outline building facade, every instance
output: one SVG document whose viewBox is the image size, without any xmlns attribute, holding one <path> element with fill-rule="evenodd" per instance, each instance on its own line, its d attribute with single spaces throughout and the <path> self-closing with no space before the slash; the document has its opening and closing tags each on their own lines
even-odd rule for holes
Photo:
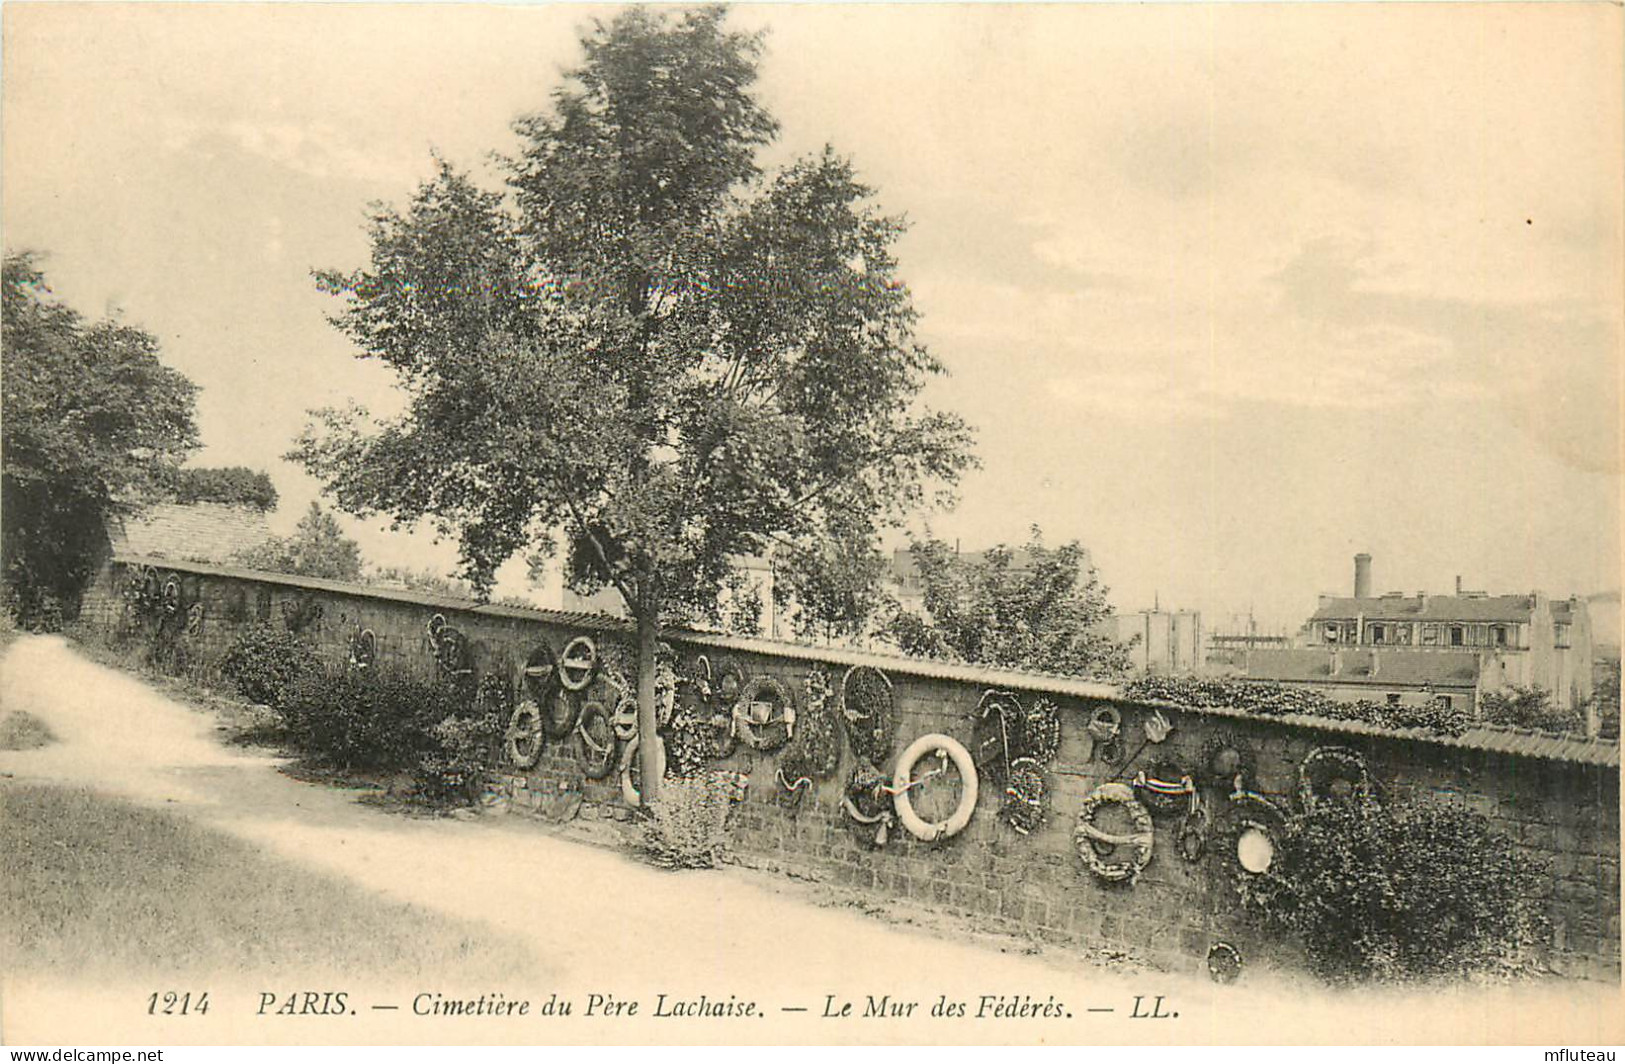
<svg viewBox="0 0 1625 1064">
<path fill-rule="evenodd" d="M 1371 590 L 1369 554 L 1355 558 L 1355 594 L 1351 597 L 1323 596 L 1305 631 L 1304 647 L 1318 650 L 1343 649 L 1377 652 L 1390 659 L 1397 655 L 1471 655 L 1478 659 L 1478 694 L 1514 687 L 1538 687 L 1551 693 L 1555 705 L 1569 709 L 1583 708 L 1591 699 L 1594 645 L 1586 599 L 1576 597 L 1552 602 L 1544 593 L 1500 595 L 1464 590 L 1458 576 L 1455 595 L 1406 594 L 1395 592 L 1375 596 Z"/>
<path fill-rule="evenodd" d="M 1114 614 L 1102 622 L 1113 639 L 1128 646 L 1132 670 L 1139 675 L 1170 675 L 1195 673 L 1202 669 L 1207 655 L 1207 639 L 1200 612 L 1189 610 L 1165 611 L 1155 607 L 1130 613 Z"/>
</svg>

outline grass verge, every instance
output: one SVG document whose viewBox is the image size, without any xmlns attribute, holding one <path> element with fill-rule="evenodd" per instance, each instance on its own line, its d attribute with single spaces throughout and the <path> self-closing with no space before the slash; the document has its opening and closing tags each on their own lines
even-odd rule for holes
<svg viewBox="0 0 1625 1064">
<path fill-rule="evenodd" d="M 377 897 L 346 882 L 266 854 L 246 842 L 180 817 L 83 790 L 0 782 L 0 849 L 7 871 L 0 879 L 0 950 L 11 974 L 65 972 L 112 979 L 138 974 L 360 972 L 381 976 L 490 977 L 497 973 L 523 975 L 536 971 L 536 960 L 526 949 L 483 927 Z"/>
</svg>

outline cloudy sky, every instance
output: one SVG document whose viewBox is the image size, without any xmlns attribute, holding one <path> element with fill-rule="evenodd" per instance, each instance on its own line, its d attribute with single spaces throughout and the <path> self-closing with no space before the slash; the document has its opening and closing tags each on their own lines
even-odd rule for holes
<svg viewBox="0 0 1625 1064">
<path fill-rule="evenodd" d="M 1620 10 L 1610 5 L 1389 5 L 1359 6 L 739 7 L 736 22 L 770 29 L 760 95 L 784 123 L 776 160 L 834 144 L 913 226 L 900 251 L 930 346 L 953 372 L 928 395 L 978 425 L 983 469 L 966 481 L 958 510 L 932 518 L 934 531 L 969 547 L 1024 538 L 1028 524 L 1090 547 L 1120 609 L 1161 604 L 1204 609 L 1215 626 L 1250 607 L 1265 624 L 1296 626 L 1322 590 L 1348 591 L 1356 550 L 1375 554 L 1378 589 L 1447 591 L 1459 572 L 1473 588 L 1585 594 L 1619 587 L 1622 180 Z M 576 30 L 601 9 L 568 7 L 8 5 L 4 9 L 4 224 L 7 249 L 38 248 L 57 292 L 90 315 L 114 312 L 160 336 L 168 360 L 201 385 L 202 463 L 267 467 L 284 495 L 280 524 L 290 528 L 315 486 L 280 458 L 311 407 L 357 399 L 387 408 L 390 382 L 329 327 L 309 270 L 362 264 L 367 203 L 404 200 L 429 170 L 431 149 L 468 168 L 513 145 L 510 120 L 540 106 L 576 54 Z M 353 523 L 370 559 L 451 567 L 452 549 Z"/>
</svg>

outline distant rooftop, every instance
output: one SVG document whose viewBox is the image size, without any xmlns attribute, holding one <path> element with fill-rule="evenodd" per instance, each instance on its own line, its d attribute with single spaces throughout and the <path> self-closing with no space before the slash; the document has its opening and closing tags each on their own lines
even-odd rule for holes
<svg viewBox="0 0 1625 1064">
<path fill-rule="evenodd" d="M 266 514 L 258 509 L 210 502 L 187 503 L 160 503 L 108 530 L 115 554 L 210 562 L 226 562 L 239 552 L 262 544 L 272 537 Z"/>
<path fill-rule="evenodd" d="M 1528 622 L 1536 605 L 1532 595 L 1475 595 L 1447 595 L 1410 596 L 1390 595 L 1380 597 L 1323 599 L 1310 621 L 1349 619 L 1361 616 L 1369 620 L 1444 621 L 1493 621 Z"/>
</svg>

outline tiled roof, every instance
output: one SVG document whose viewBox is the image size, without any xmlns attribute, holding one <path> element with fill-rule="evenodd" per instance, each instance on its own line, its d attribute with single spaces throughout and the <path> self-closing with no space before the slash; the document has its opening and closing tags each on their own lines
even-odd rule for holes
<svg viewBox="0 0 1625 1064">
<path fill-rule="evenodd" d="M 1291 649 L 1254 649 L 1248 653 L 1245 665 L 1247 678 L 1289 682 L 1309 682 L 1381 686 L 1420 686 L 1424 685 L 1470 687 L 1476 685 L 1480 672 L 1480 659 L 1476 653 L 1411 649 L 1376 650 L 1369 648 L 1332 650 L 1311 648 Z M 1341 660 L 1335 676 L 1331 669 L 1334 653 Z"/>
<path fill-rule="evenodd" d="M 1485 622 L 1491 621 L 1528 622 L 1534 608 L 1534 599 L 1528 595 L 1503 595 L 1499 596 L 1428 596 L 1425 601 L 1421 597 L 1335 598 L 1323 603 L 1312 616 L 1312 621 L 1353 619 L 1361 615 L 1367 620 L 1437 621 Z"/>
<path fill-rule="evenodd" d="M 224 562 L 239 552 L 260 545 L 272 537 L 266 514 L 254 508 L 207 502 L 189 504 L 161 502 L 109 530 L 115 554 L 128 554 L 180 560 Z"/>
<path fill-rule="evenodd" d="M 679 629 L 667 629 L 666 635 L 688 644 L 839 665 L 870 665 L 893 673 L 1082 698 L 1128 701 L 1116 684 L 1069 676 L 961 664 L 836 648 L 817 647 Z M 1480 725 L 1454 738 L 1419 729 L 1396 731 L 1358 721 L 1336 720 L 1299 714 L 1265 717 L 1239 709 L 1220 707 L 1196 708 L 1166 705 L 1177 712 L 1256 720 L 1275 720 L 1293 726 L 1324 731 L 1400 738 L 1449 746 L 1613 767 L 1620 766 L 1618 742 L 1567 735 L 1558 736 Z M 122 555 L 113 558 L 116 563 L 160 565 L 185 571 L 417 604 L 431 609 L 455 609 L 488 616 L 539 620 L 598 631 L 630 632 L 630 621 L 612 616 L 500 605 L 480 605 L 466 599 L 202 563 Z M 1136 704 L 1161 705 L 1155 701 L 1135 700 Z"/>
</svg>

